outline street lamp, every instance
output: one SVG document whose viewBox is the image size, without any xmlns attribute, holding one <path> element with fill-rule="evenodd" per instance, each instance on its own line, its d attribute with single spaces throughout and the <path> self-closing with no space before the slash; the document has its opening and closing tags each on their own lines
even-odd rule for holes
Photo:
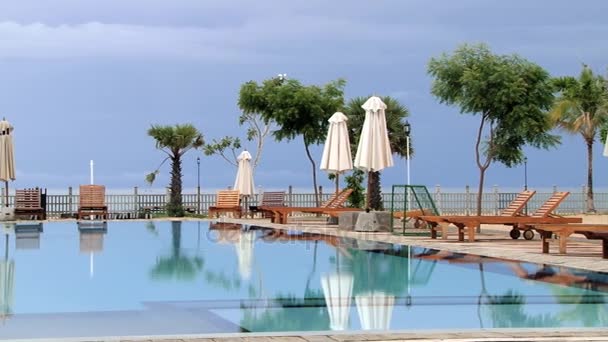
<svg viewBox="0 0 608 342">
<path fill-rule="evenodd" d="M 523 163 L 524 161 L 524 190 L 526 191 L 528 190 L 527 171 L 527 157 L 524 156 Z M 528 205 L 526 201 L 526 203 L 524 212 L 526 216 L 528 213 Z"/>
<path fill-rule="evenodd" d="M 197 214 L 200 214 L 201 205 L 200 204 L 200 157 L 197 157 L 196 162 L 197 160 Z"/>
<path fill-rule="evenodd" d="M 528 189 L 527 174 L 527 157 L 524 157 L 523 161 L 524 163 L 524 190 L 526 190 Z"/>
<path fill-rule="evenodd" d="M 410 140 L 411 126 L 407 120 L 406 121 L 404 125 L 404 129 L 406 137 L 406 164 L 407 180 L 406 185 L 409 186 L 410 184 Z"/>
</svg>

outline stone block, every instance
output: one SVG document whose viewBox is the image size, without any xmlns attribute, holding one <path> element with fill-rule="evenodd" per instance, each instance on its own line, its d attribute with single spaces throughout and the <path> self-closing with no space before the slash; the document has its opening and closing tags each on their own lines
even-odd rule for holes
<svg viewBox="0 0 608 342">
<path fill-rule="evenodd" d="M 339 214 L 338 225 L 340 230 L 347 230 L 351 231 L 354 230 L 357 219 L 360 213 L 361 212 L 344 212 Z"/>
<path fill-rule="evenodd" d="M 356 231 L 371 232 L 391 232 L 390 221 L 390 212 L 371 212 L 367 213 L 363 212 L 364 213 L 360 213 L 357 219 L 354 230 Z"/>
</svg>

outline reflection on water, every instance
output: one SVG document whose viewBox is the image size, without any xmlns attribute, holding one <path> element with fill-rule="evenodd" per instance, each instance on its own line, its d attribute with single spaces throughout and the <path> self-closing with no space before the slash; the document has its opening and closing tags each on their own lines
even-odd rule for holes
<svg viewBox="0 0 608 342">
<path fill-rule="evenodd" d="M 77 333 L 81 336 L 200 333 L 212 332 L 259 331 L 449 329 L 507 327 L 602 327 L 608 325 L 608 307 L 606 301 L 608 278 L 606 274 L 376 242 L 223 223 L 156 221 L 152 222 L 112 222 L 101 226 L 86 222 L 75 229 L 74 223 L 51 223 L 6 229 L 0 266 L 0 314 L 5 323 L 0 328 L 0 338 L 68 337 Z M 86 322 L 87 331 L 73 330 L 77 322 Z M 167 324 L 158 323 L 157 317 L 165 317 Z"/>
</svg>

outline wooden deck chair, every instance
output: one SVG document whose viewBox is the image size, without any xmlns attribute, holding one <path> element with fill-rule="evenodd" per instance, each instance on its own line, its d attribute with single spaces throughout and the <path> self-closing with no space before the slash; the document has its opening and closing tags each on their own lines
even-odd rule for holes
<svg viewBox="0 0 608 342">
<path fill-rule="evenodd" d="M 240 194 L 238 190 L 221 190 L 217 192 L 216 199 L 216 206 L 210 206 L 208 210 L 209 218 L 214 216 L 219 217 L 219 213 L 232 213 L 241 219 L 242 213 L 242 208 L 240 204 Z"/>
<path fill-rule="evenodd" d="M 79 192 L 79 204 L 77 216 L 79 221 L 85 217 L 94 218 L 98 218 L 106 221 L 108 217 L 108 208 L 105 199 L 105 186 L 101 185 L 80 185 Z"/>
<path fill-rule="evenodd" d="M 567 223 L 581 223 L 583 219 L 576 217 L 563 217 L 552 214 L 552 211 L 570 194 L 567 192 L 561 192 L 553 194 L 536 212 L 529 216 L 521 215 L 505 216 L 507 215 L 489 216 L 421 216 L 420 219 L 428 223 L 431 228 L 431 237 L 436 239 L 437 229 L 441 230 L 443 239 L 447 239 L 447 231 L 450 224 L 455 225 L 458 229 L 458 237 L 459 241 L 464 241 L 464 233 L 467 232 L 469 242 L 475 240 L 475 231 L 481 224 L 501 224 L 511 227 L 510 235 L 513 239 L 517 239 L 521 235 L 520 230 L 524 230 L 526 239 L 531 239 L 534 235 L 529 228 L 536 224 Z M 524 203 L 518 207 L 522 208 L 526 205 Z"/>
<path fill-rule="evenodd" d="M 275 223 L 286 224 L 289 215 L 294 212 L 300 212 L 326 214 L 332 216 L 337 216 L 339 213 L 347 211 L 359 211 L 362 209 L 354 208 L 344 208 L 343 206 L 353 190 L 347 188 L 331 196 L 329 200 L 325 202 L 319 207 L 261 207 L 261 209 L 270 213 L 271 213 L 271 222 Z"/>
<path fill-rule="evenodd" d="M 557 241 L 559 242 L 559 253 L 566 254 L 568 237 L 573 234 L 580 234 L 584 236 L 588 239 L 597 239 L 602 240 L 602 258 L 608 259 L 608 224 L 588 224 L 555 223 L 551 224 L 536 224 L 531 227 L 540 233 L 542 240 L 542 253 L 549 253 L 549 242 L 554 241 L 552 238 L 554 233 L 558 237 Z"/>
<path fill-rule="evenodd" d="M 338 208 L 343 207 L 349 196 L 350 196 L 353 191 L 354 190 L 350 188 L 346 188 L 336 193 L 332 194 L 332 196 L 326 201 L 321 205 L 321 208 Z"/>
<path fill-rule="evenodd" d="M 46 192 L 43 194 L 40 188 L 31 188 L 27 189 L 17 189 L 15 193 L 15 214 L 18 218 L 23 216 L 29 219 L 33 219 L 42 220 L 46 219 L 46 213 L 45 206 L 43 202 L 43 196 L 46 196 Z"/>
<path fill-rule="evenodd" d="M 261 212 L 263 218 L 271 218 L 272 213 L 264 210 L 259 209 L 262 207 L 286 207 L 285 200 L 286 195 L 285 191 L 277 191 L 273 192 L 263 192 L 262 197 L 260 204 L 257 206 L 250 206 L 249 209 L 252 213 Z"/>
</svg>

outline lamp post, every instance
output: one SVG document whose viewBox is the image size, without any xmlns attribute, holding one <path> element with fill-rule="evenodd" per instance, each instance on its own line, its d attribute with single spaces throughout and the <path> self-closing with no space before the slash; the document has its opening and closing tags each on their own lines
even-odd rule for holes
<svg viewBox="0 0 608 342">
<path fill-rule="evenodd" d="M 409 210 L 410 196 L 410 187 L 409 189 L 410 183 L 410 140 L 411 126 L 407 120 L 404 125 L 404 130 L 406 137 L 406 180 L 405 203 L 405 208 L 403 220 L 403 233 L 405 233 L 405 229 L 407 218 L 407 211 Z"/>
<path fill-rule="evenodd" d="M 197 214 L 200 214 L 201 209 L 200 200 L 200 157 L 197 157 L 196 162 L 197 160 Z"/>
<path fill-rule="evenodd" d="M 526 191 L 528 190 L 527 171 L 527 157 L 524 157 L 523 162 L 524 160 L 524 190 Z M 528 204 L 526 203 L 524 211 L 525 215 L 529 214 L 528 213 Z"/>
<path fill-rule="evenodd" d="M 409 186 L 410 184 L 410 140 L 411 126 L 407 120 L 406 121 L 404 125 L 404 129 L 406 136 L 406 170 L 407 174 L 406 185 Z"/>
<path fill-rule="evenodd" d="M 527 157 L 524 157 L 523 162 L 524 160 L 524 190 L 526 190 L 528 189 L 527 174 Z"/>
</svg>

